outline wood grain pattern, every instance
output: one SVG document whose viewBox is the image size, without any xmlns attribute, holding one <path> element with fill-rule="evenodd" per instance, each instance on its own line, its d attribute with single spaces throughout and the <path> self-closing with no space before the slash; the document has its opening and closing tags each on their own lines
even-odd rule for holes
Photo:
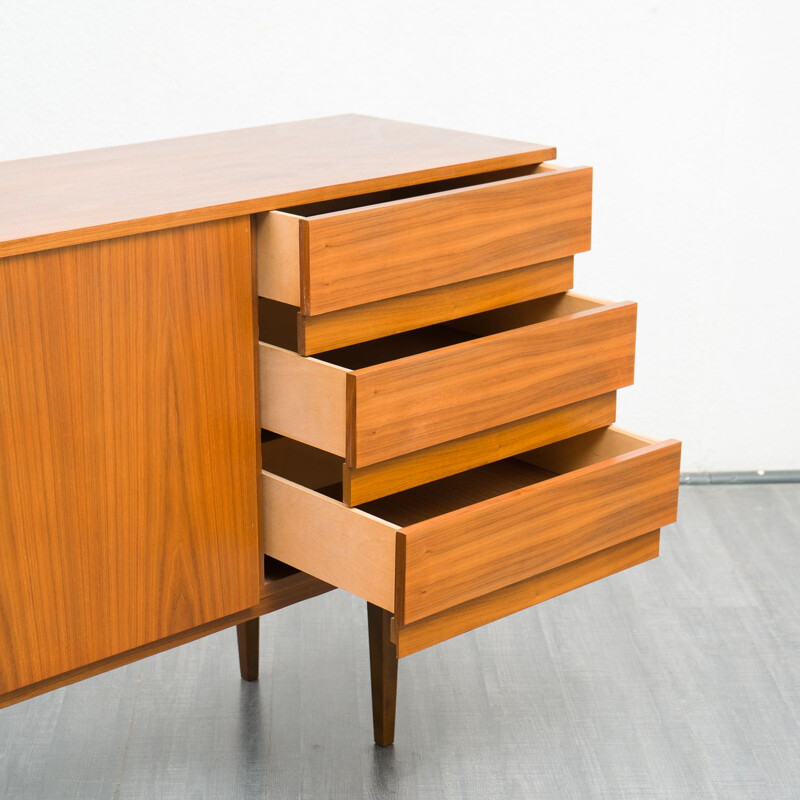
<svg viewBox="0 0 800 800">
<path fill-rule="evenodd" d="M 404 616 L 397 621 L 402 626 L 438 612 L 674 522 L 676 516 L 680 453 L 680 443 L 670 440 L 656 444 L 645 444 L 640 448 L 521 489 L 403 528 L 401 533 L 406 539 L 405 585 L 397 587 L 404 597 Z"/>
<path fill-rule="evenodd" d="M 350 509 L 329 495 L 264 472 L 265 532 L 270 542 L 270 554 L 393 612 L 400 628 L 635 538 L 675 521 L 681 444 L 672 440 L 656 443 L 611 427 L 486 465 L 365 504 L 362 509 Z M 394 597 L 385 596 L 393 584 Z M 557 464 L 564 474 L 551 471 Z"/>
<path fill-rule="evenodd" d="M 360 116 L 348 115 L 16 161 L 0 164 L 0 257 L 253 213 L 303 203 L 536 163 L 555 157 L 555 148 Z"/>
<path fill-rule="evenodd" d="M 300 219 L 301 253 L 301 310 L 309 316 L 564 257 L 590 249 L 592 174 L 591 168 L 562 168 L 497 182 Z"/>
<path fill-rule="evenodd" d="M 573 257 L 567 257 L 409 294 L 313 316 L 298 314 L 298 352 L 302 355 L 310 355 L 480 312 L 566 291 L 573 286 Z"/>
<path fill-rule="evenodd" d="M 354 506 L 495 461 L 594 429 L 613 424 L 616 411 L 616 395 L 612 392 L 558 408 L 408 454 L 360 468 L 343 467 L 343 500 L 346 505 Z"/>
<path fill-rule="evenodd" d="M 5 707 L 108 671 L 190 642 L 240 623 L 319 595 L 336 588 L 302 572 L 293 572 L 279 580 L 269 581 L 261 587 L 261 600 L 257 605 L 223 618 L 217 619 L 194 628 L 102 660 L 21 688 L 0 696 L 0 708 Z"/>
<path fill-rule="evenodd" d="M 346 454 L 346 378 L 349 370 L 311 358 L 305 359 L 287 350 L 263 342 L 259 344 L 260 404 L 261 427 L 342 456 Z"/>
<path fill-rule="evenodd" d="M 0 693 L 5 693 L 248 608 L 259 601 L 258 488 L 252 477 L 257 468 L 253 302 L 249 218 L 240 218 L 0 261 L 0 403 L 0 451 L 3 455 L 3 478 L 0 482 Z"/>
<path fill-rule="evenodd" d="M 655 558 L 659 555 L 660 530 L 656 530 L 545 572 L 461 604 L 400 628 L 392 621 L 392 640 L 397 644 L 397 657 L 405 657 L 421 650 L 600 579 Z"/>
<path fill-rule="evenodd" d="M 307 358 L 267 343 L 260 344 L 261 415 L 264 428 L 346 457 L 348 467 L 362 468 L 621 388 L 633 381 L 636 314 L 635 303 L 606 304 L 570 292 L 494 310 L 440 325 L 359 344 Z"/>
<path fill-rule="evenodd" d="M 350 467 L 361 467 L 458 438 L 629 385 L 633 380 L 635 345 L 636 304 L 620 303 L 585 311 L 361 369 L 353 373 L 353 405 L 357 409 L 352 430 L 348 431 L 347 462 Z"/>
<path fill-rule="evenodd" d="M 342 503 L 265 470 L 262 475 L 263 497 L 263 533 L 266 554 L 389 610 L 394 609 L 394 587 L 396 526 L 358 510 L 345 507 Z"/>
</svg>

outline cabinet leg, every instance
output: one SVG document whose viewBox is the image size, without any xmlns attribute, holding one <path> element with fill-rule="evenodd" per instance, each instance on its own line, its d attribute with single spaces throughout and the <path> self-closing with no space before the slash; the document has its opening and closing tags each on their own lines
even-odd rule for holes
<svg viewBox="0 0 800 800">
<path fill-rule="evenodd" d="M 260 616 L 237 625 L 237 636 L 241 678 L 247 681 L 254 681 L 258 679 L 259 663 L 259 646 Z"/>
<path fill-rule="evenodd" d="M 398 662 L 396 647 L 390 640 L 390 629 L 391 613 L 369 603 L 367 605 L 372 696 L 374 738 L 377 745 L 384 746 L 392 745 L 394 739 L 397 687 Z"/>
</svg>

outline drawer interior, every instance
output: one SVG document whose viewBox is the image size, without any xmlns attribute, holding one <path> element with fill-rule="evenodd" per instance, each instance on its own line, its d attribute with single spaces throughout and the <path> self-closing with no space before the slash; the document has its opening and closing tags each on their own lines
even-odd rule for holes
<svg viewBox="0 0 800 800">
<path fill-rule="evenodd" d="M 263 443 L 264 540 L 266 553 L 395 613 L 402 626 L 634 538 L 674 522 L 677 500 L 680 446 L 676 441 L 657 442 L 609 426 L 350 508 L 342 502 L 341 459 L 285 438 L 275 438 Z"/>
<path fill-rule="evenodd" d="M 358 509 L 400 528 L 405 527 L 485 501 L 612 458 L 626 454 L 654 443 L 645 437 L 626 432 L 614 426 L 608 426 L 513 457 L 500 460 L 359 505 Z M 341 458 L 285 437 L 274 437 L 262 443 L 262 461 L 265 470 L 306 487 L 336 501 L 342 501 Z"/>
<path fill-rule="evenodd" d="M 518 167 L 499 170 L 407 186 L 318 202 L 282 208 L 280 212 L 306 218 L 312 218 L 372 206 L 464 188 L 483 185 L 489 183 L 537 174 L 543 165 L 525 165 Z"/>
<path fill-rule="evenodd" d="M 514 457 L 485 465 L 363 504 L 359 508 L 366 512 L 405 527 L 540 482 L 555 475 L 551 472 Z"/>
<path fill-rule="evenodd" d="M 571 292 L 564 292 L 440 323 L 316 354 L 313 358 L 350 370 L 365 368 L 472 340 L 602 307 L 607 302 Z M 260 297 L 259 302 L 259 321 L 260 339 L 264 342 L 297 352 L 297 329 L 296 308 Z"/>
<path fill-rule="evenodd" d="M 276 584 L 291 577 L 299 572 L 298 569 L 276 559 L 268 556 L 264 556 L 264 584 Z"/>
</svg>

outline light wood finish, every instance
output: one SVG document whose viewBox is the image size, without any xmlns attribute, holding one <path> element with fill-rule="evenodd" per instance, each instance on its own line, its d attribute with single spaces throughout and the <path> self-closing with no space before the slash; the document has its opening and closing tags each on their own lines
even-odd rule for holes
<svg viewBox="0 0 800 800">
<path fill-rule="evenodd" d="M 680 450 L 680 443 L 670 440 L 656 445 L 646 445 L 628 453 L 586 466 L 529 487 L 404 528 L 406 543 L 405 583 L 397 588 L 404 602 L 397 623 L 405 625 L 437 612 L 676 521 Z"/>
<path fill-rule="evenodd" d="M 0 708 L 8 706 L 108 671 L 190 642 L 243 622 L 332 590 L 336 588 L 301 572 L 293 571 L 281 580 L 269 581 L 261 587 L 261 600 L 257 605 L 223 618 L 214 620 L 192 629 L 178 633 L 160 640 L 47 679 L 38 683 L 25 686 L 0 696 Z"/>
<path fill-rule="evenodd" d="M 401 628 L 392 622 L 392 641 L 396 642 L 398 658 L 406 656 L 582 586 L 657 557 L 659 553 L 659 531 L 657 530 L 603 550 L 443 611 Z"/>
<path fill-rule="evenodd" d="M 563 257 L 590 249 L 591 229 L 592 169 L 557 167 L 547 170 L 534 169 L 534 174 L 363 206 L 361 198 L 354 198 L 354 208 L 322 213 L 271 212 L 259 218 L 258 239 L 270 236 L 272 241 L 259 247 L 259 272 L 271 273 L 259 279 L 259 286 L 287 286 L 299 275 L 302 313 L 315 315 Z M 299 263 L 278 257 L 299 253 Z M 271 299 L 288 301 L 289 291 Z M 283 216 L 279 223 L 268 220 L 272 216 Z"/>
<path fill-rule="evenodd" d="M 346 379 L 349 371 L 332 364 L 311 359 L 305 359 L 289 351 L 269 344 L 260 343 L 260 414 L 262 427 L 277 433 L 290 435 L 296 439 L 332 453 L 344 456 L 346 452 Z"/>
<path fill-rule="evenodd" d="M 531 302 L 524 302 L 452 320 L 447 326 L 474 336 L 492 335 L 500 330 L 553 320 L 588 311 L 593 311 L 602 306 L 609 305 L 609 301 L 573 291 L 568 291 L 541 298 Z"/>
<path fill-rule="evenodd" d="M 265 470 L 262 477 L 263 495 L 263 532 L 266 554 L 307 572 L 303 565 L 312 566 L 315 577 L 358 595 L 389 610 L 394 608 L 394 589 L 396 526 L 356 509 L 349 509 L 341 503 Z"/>
<path fill-rule="evenodd" d="M 570 439 L 556 442 L 551 446 L 540 447 L 535 453 L 521 454 L 521 458 L 551 471 L 559 472 L 586 467 L 592 464 L 621 456 L 638 446 L 645 444 L 657 444 L 657 440 L 627 430 L 617 425 L 608 429 L 592 431 Z"/>
<path fill-rule="evenodd" d="M 298 352 L 302 355 L 310 355 L 480 312 L 566 291 L 573 286 L 573 257 L 567 257 L 409 294 L 313 316 L 298 314 Z"/>
<path fill-rule="evenodd" d="M 390 638 L 392 617 L 390 613 L 380 607 L 367 603 L 372 704 L 374 739 L 379 746 L 389 746 L 394 742 L 396 707 L 398 666 L 397 648 Z"/>
<path fill-rule="evenodd" d="M 237 641 L 241 678 L 247 681 L 254 681 L 258 679 L 259 669 L 260 618 L 259 617 L 237 624 Z"/>
<path fill-rule="evenodd" d="M 0 695 L 225 617 L 257 604 L 260 578 L 256 437 L 253 283 L 249 218 L 241 218 L 2 260 L 0 264 L 0 399 L 0 450 L 3 460 L 0 484 L 0 609 Z"/>
<path fill-rule="evenodd" d="M 258 295 L 297 307 L 301 305 L 300 286 L 300 273 L 301 253 L 299 232 L 294 217 L 279 213 L 267 213 L 260 218 L 256 238 L 256 260 L 260 266 L 257 270 Z M 272 267 L 279 264 L 294 265 L 294 269 L 277 269 Z"/>
<path fill-rule="evenodd" d="M 555 148 L 354 115 L 348 115 L 0 163 L 0 257 L 258 212 L 297 204 L 542 162 L 555 157 Z"/>
<path fill-rule="evenodd" d="M 242 677 L 258 677 L 258 615 L 340 586 L 368 600 L 376 742 L 387 745 L 393 738 L 398 639 L 405 653 L 590 579 L 589 561 L 606 570 L 636 561 L 628 541 L 674 518 L 679 444 L 650 442 L 616 429 L 590 430 L 613 419 L 613 391 L 632 381 L 636 308 L 560 292 L 572 284 L 572 256 L 590 245 L 592 171 L 544 164 L 554 149 L 360 117 L 341 117 L 0 165 L 0 443 L 4 474 L 0 484 L 0 707 L 236 624 Z M 355 489 L 363 508 L 348 508 Z M 553 439 L 587 431 L 559 445 Z"/>
<path fill-rule="evenodd" d="M 613 424 L 616 411 L 616 395 L 612 392 L 548 411 L 517 421 L 362 468 L 343 467 L 343 500 L 347 506 L 356 506 L 378 498 L 464 471 L 591 430 Z"/>
<path fill-rule="evenodd" d="M 568 294 L 486 312 L 492 318 L 484 323 L 482 315 L 329 352 L 319 358 L 307 358 L 261 343 L 262 423 L 267 429 L 344 456 L 349 467 L 359 468 L 440 444 L 623 387 L 632 382 L 635 346 L 636 304 L 631 303 L 607 304 Z M 458 329 L 479 326 L 484 336 Z M 342 389 L 343 368 L 347 370 L 344 393 Z M 572 313 L 575 304 L 586 308 Z"/>
<path fill-rule="evenodd" d="M 675 521 L 681 444 L 672 440 L 656 443 L 610 428 L 530 452 L 519 458 L 493 463 L 366 504 L 363 509 L 351 509 L 329 495 L 264 472 L 264 502 L 268 554 L 394 612 L 399 626 L 403 626 L 626 541 Z M 609 439 L 608 448 L 597 447 L 597 437 Z M 557 460 L 564 473 L 550 471 Z M 559 461 L 556 455 L 559 446 L 566 455 Z"/>
</svg>

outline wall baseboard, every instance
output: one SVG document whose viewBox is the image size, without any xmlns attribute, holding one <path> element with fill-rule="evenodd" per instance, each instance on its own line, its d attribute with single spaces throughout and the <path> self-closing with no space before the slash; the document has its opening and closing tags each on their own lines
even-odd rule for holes
<svg viewBox="0 0 800 800">
<path fill-rule="evenodd" d="M 778 470 L 774 471 L 726 472 L 690 472 L 681 473 L 680 482 L 683 485 L 757 484 L 769 484 L 800 483 L 800 470 Z"/>
</svg>

